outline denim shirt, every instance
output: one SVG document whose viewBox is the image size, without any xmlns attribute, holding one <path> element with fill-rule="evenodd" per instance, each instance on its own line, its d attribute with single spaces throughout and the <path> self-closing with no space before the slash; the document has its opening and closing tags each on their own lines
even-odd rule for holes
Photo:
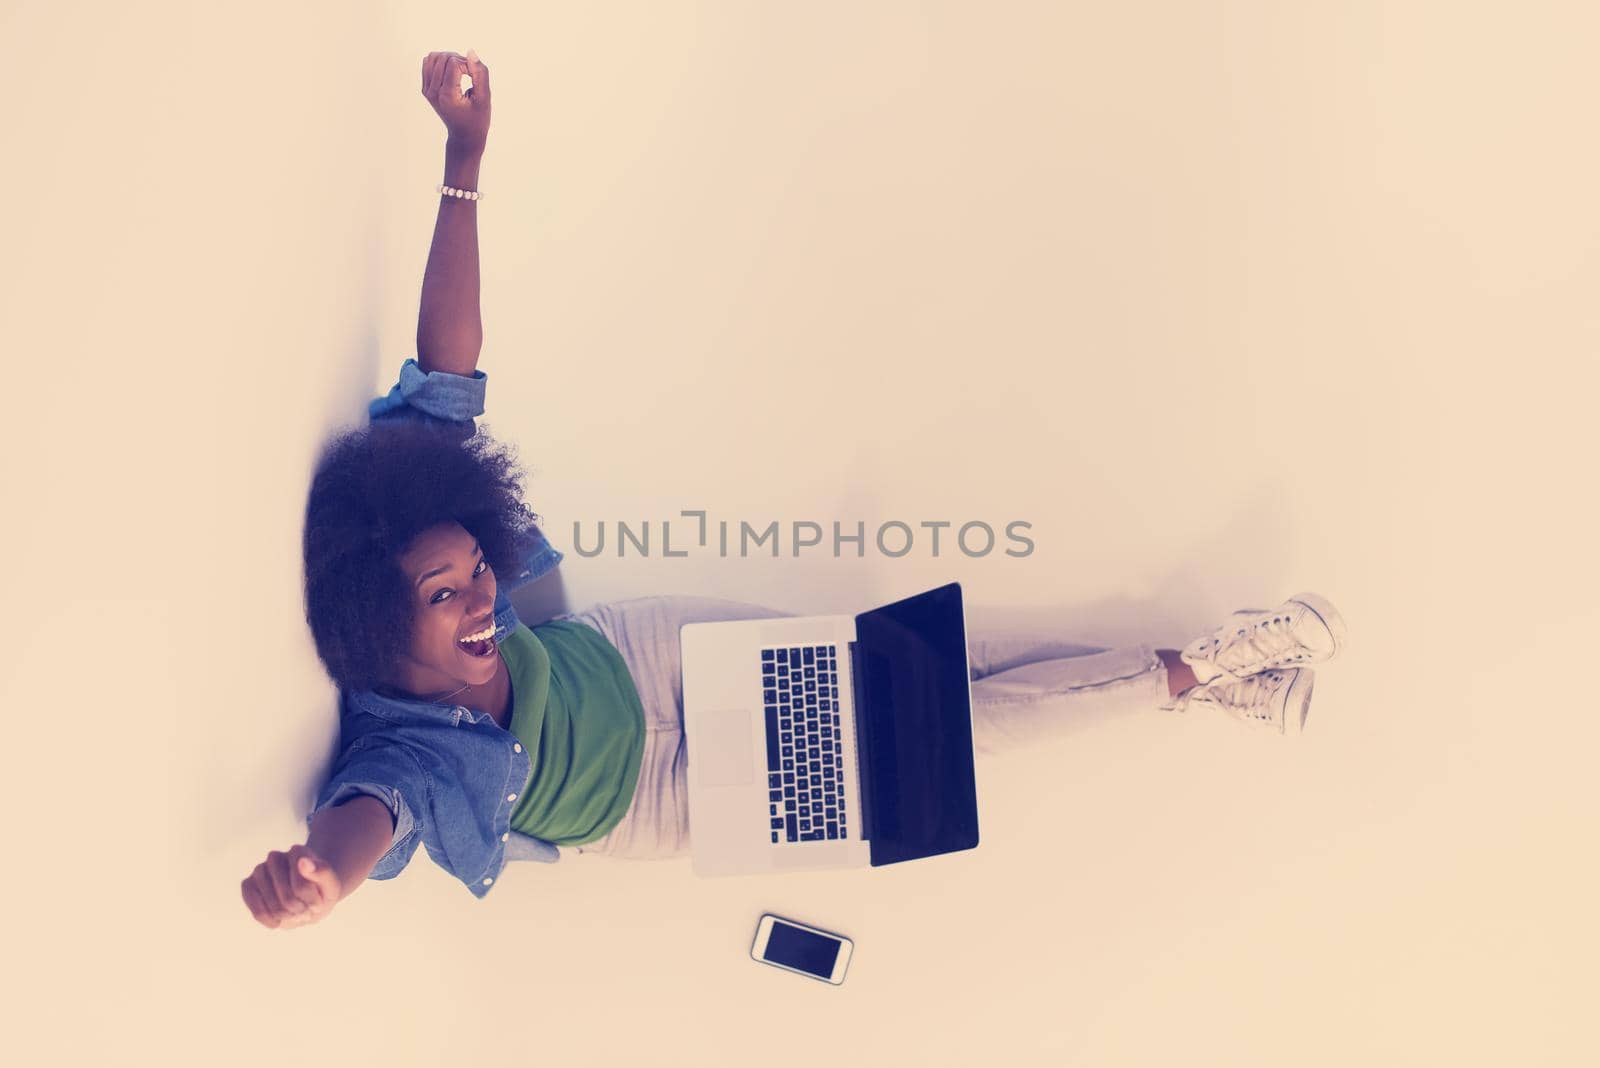
<svg viewBox="0 0 1600 1068">
<path fill-rule="evenodd" d="M 307 818 L 308 827 L 317 812 L 364 793 L 384 801 L 396 821 L 391 846 L 370 872 L 369 879 L 392 879 L 407 865 L 421 843 L 432 860 L 483 898 L 509 860 L 559 861 L 560 853 L 555 844 L 511 830 L 509 823 L 515 804 L 531 775 L 531 758 L 514 735 L 494 722 L 490 713 L 458 705 L 395 699 L 368 690 L 340 694 L 340 753 Z M 470 376 L 425 371 L 410 357 L 401 366 L 398 383 L 367 407 L 371 423 L 394 419 L 435 423 L 462 443 L 476 434 L 475 418 L 483 414 L 487 375 L 481 369 Z M 496 641 L 521 625 L 506 593 L 546 574 L 564 558 L 540 533 L 514 572 L 498 581 L 494 615 Z"/>
</svg>

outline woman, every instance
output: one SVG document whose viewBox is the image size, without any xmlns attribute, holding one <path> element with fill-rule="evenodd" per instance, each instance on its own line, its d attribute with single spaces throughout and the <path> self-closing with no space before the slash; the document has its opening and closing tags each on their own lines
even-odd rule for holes
<svg viewBox="0 0 1600 1068">
<path fill-rule="evenodd" d="M 491 114 L 487 66 L 470 53 L 430 53 L 422 64 L 422 91 L 448 128 L 444 185 L 421 297 L 417 360 L 405 360 L 396 386 L 369 405 L 369 426 L 334 437 L 321 456 L 308 501 L 304 541 L 307 616 L 320 658 L 341 691 L 341 753 L 308 818 L 307 842 L 270 853 L 240 885 L 244 901 L 256 920 L 273 929 L 316 922 L 365 880 L 397 876 L 422 844 L 433 860 L 482 898 L 510 859 L 558 860 L 560 845 L 620 857 L 679 856 L 689 848 L 678 628 L 685 623 L 792 615 L 762 606 L 702 597 L 647 597 L 602 604 L 531 627 L 520 623 L 505 593 L 544 574 L 561 561 L 525 505 L 513 451 L 476 432 L 488 376 L 476 369 L 481 333 L 474 197 Z M 1344 623 L 1324 598 L 1302 593 L 1269 612 L 1245 611 L 1181 651 L 1145 646 L 1103 650 L 1040 637 L 969 635 L 975 749 L 989 754 L 1133 709 L 1208 706 L 1285 733 L 1299 733 L 1313 688 L 1309 664 L 1329 660 L 1343 645 Z"/>
</svg>

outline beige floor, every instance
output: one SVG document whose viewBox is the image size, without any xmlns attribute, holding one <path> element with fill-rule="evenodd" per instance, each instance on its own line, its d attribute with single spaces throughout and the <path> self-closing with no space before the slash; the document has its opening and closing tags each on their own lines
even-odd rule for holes
<svg viewBox="0 0 1600 1068">
<path fill-rule="evenodd" d="M 1595 631 L 1592 492 L 1596 261 L 1593 26 L 1566 4 L 1200 5 L 638 5 L 613 18 L 580 8 L 276 5 L 271 19 L 175 6 L 81 17 L 10 4 L 0 21 L 17 54 L 4 293 L 6 420 L 8 808 L 16 1063 L 661 1064 L 815 1063 L 801 1046 L 764 1037 L 781 1014 L 843 1044 L 845 1064 L 1575 1064 L 1596 1060 L 1584 1018 L 1595 942 L 1590 641 Z M 472 46 L 496 73 L 496 114 L 480 212 L 489 423 L 530 465 L 529 498 L 569 560 L 526 598 L 530 617 L 603 599 L 677 590 L 845 612 L 954 577 L 984 612 L 1088 640 L 1182 642 L 1229 611 L 1315 588 L 1346 612 L 1350 651 L 1320 674 L 1307 734 L 1296 743 L 1152 713 L 980 769 L 983 844 L 976 852 L 886 870 L 706 881 L 681 861 L 642 864 L 584 857 L 514 870 L 480 903 L 420 855 L 398 881 L 364 887 L 318 928 L 269 933 L 246 915 L 237 883 L 269 849 L 288 847 L 332 749 L 333 698 L 300 613 L 299 520 L 317 442 L 392 382 L 412 343 L 443 139 L 414 86 L 418 56 Z M 1029 522 L 1030 556 L 848 556 L 580 558 L 573 524 L 660 521 L 697 508 L 728 522 Z M 746 951 L 764 910 L 851 934 L 856 963 L 837 990 L 754 964 Z"/>
</svg>

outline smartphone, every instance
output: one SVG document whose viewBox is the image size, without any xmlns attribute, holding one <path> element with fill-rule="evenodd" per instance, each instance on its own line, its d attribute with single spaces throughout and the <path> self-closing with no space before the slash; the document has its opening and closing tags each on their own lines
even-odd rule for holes
<svg viewBox="0 0 1600 1068">
<path fill-rule="evenodd" d="M 841 984 L 853 952 L 853 941 L 842 936 L 770 914 L 764 914 L 759 921 L 751 952 L 752 959 L 836 985 Z"/>
</svg>

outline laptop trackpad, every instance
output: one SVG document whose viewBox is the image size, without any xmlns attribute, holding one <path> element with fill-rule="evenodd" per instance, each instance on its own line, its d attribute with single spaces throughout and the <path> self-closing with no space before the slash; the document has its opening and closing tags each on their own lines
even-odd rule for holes
<svg viewBox="0 0 1600 1068">
<path fill-rule="evenodd" d="M 746 709 L 708 711 L 700 717 L 702 736 L 696 750 L 702 766 L 694 770 L 697 781 L 704 786 L 738 785 L 751 783 L 754 778 L 753 726 L 750 712 Z"/>
</svg>

